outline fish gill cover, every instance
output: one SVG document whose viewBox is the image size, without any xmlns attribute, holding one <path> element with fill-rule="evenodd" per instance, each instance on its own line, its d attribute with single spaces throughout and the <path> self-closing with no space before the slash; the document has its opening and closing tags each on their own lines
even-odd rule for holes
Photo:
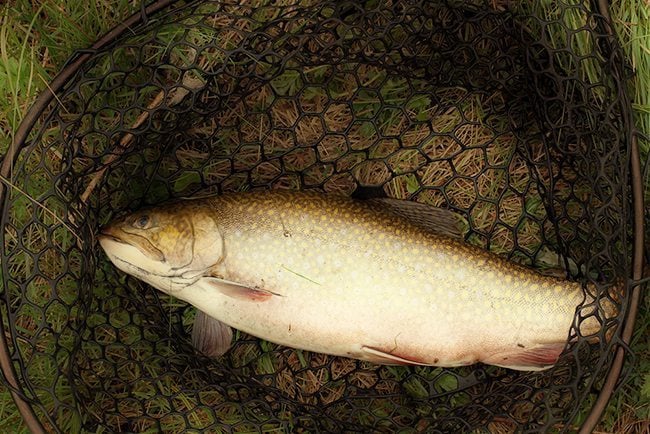
<svg viewBox="0 0 650 434">
<path fill-rule="evenodd" d="M 360 2 L 287 1 L 268 6 L 266 2 L 187 2 L 139 20 L 127 31 L 88 54 L 29 128 L 28 138 L 8 156 L 2 173 L 14 186 L 5 191 L 2 218 L 2 325 L 9 358 L 2 370 L 46 430 L 64 432 L 179 432 L 322 431 L 439 432 L 564 430 L 581 423 L 577 415 L 592 404 L 613 359 L 629 294 L 611 294 L 616 279 L 631 277 L 632 212 L 628 178 L 631 128 L 623 62 L 605 20 L 588 2 L 559 3 L 556 9 L 532 10 L 508 2 L 368 1 Z M 551 371 L 524 373 L 483 365 L 452 369 L 428 367 L 389 367 L 280 347 L 236 332 L 235 346 L 218 362 L 195 353 L 189 342 L 194 309 L 112 268 L 95 241 L 96 228 L 120 213 L 181 196 L 261 189 L 313 189 L 350 194 L 362 187 L 379 187 L 388 196 L 449 208 L 462 215 L 467 224 L 465 240 L 535 269 L 564 269 L 569 277 L 594 284 L 596 301 L 580 308 L 570 334 L 575 338 L 586 315 L 603 322 L 597 344 L 579 336 Z M 603 316 L 602 303 L 612 300 L 623 308 L 616 319 Z"/>
</svg>

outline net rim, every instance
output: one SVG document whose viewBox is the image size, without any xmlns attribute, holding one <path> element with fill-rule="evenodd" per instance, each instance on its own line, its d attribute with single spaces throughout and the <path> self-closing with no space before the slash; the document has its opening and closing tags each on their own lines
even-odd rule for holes
<svg viewBox="0 0 650 434">
<path fill-rule="evenodd" d="M 41 115 L 55 97 L 56 93 L 63 88 L 74 75 L 93 55 L 97 51 L 107 46 L 118 38 L 133 26 L 146 23 L 149 17 L 180 1 L 181 0 L 157 0 L 147 5 L 143 3 L 140 11 L 132 15 L 100 37 L 93 45 L 86 49 L 78 50 L 69 58 L 62 70 L 58 73 L 38 96 L 20 123 L 8 150 L 3 157 L 0 173 L 5 179 L 10 179 L 11 170 L 16 161 L 21 150 L 25 147 L 28 135 Z M 9 349 L 4 326 L 0 320 L 0 369 L 4 382 L 8 385 L 13 399 L 27 426 L 32 433 L 38 434 L 47 432 L 37 416 L 29 400 L 25 398 L 22 385 L 18 381 L 16 372 L 11 361 Z M 5 203 L 5 196 L 7 192 L 7 186 L 4 182 L 0 182 L 0 203 Z"/>
</svg>

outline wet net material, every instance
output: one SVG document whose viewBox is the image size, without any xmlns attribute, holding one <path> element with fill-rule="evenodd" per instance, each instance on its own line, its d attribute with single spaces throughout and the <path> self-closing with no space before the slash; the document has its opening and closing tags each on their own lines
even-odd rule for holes
<svg viewBox="0 0 650 434">
<path fill-rule="evenodd" d="M 372 431 L 383 432 L 534 432 L 573 429 L 595 400 L 614 357 L 630 292 L 613 292 L 614 283 L 631 277 L 632 216 L 629 169 L 631 126 L 623 63 L 606 21 L 589 2 L 573 1 L 538 10 L 504 2 L 375 1 L 349 2 L 284 1 L 271 7 L 262 2 L 195 2 L 176 4 L 135 24 L 126 32 L 86 58 L 29 129 L 29 138 L 11 153 L 1 221 L 2 259 L 1 315 L 8 355 L 4 376 L 16 379 L 12 386 L 47 431 L 132 432 Z M 98 227 L 122 212 L 181 196 L 259 189 L 313 189 L 350 195 L 361 187 L 380 187 L 386 195 L 453 209 L 468 222 L 464 239 L 522 264 L 556 271 L 585 283 L 597 300 L 578 309 L 567 349 L 554 369 L 534 374 L 478 364 L 464 368 L 390 367 L 288 349 L 238 333 L 232 350 L 216 362 L 194 352 L 189 339 L 195 310 L 114 269 L 94 239 Z M 580 323 L 591 316 L 603 323 L 599 336 L 580 337 Z M 607 319 L 602 306 L 613 302 L 619 306 L 619 316 Z"/>
</svg>

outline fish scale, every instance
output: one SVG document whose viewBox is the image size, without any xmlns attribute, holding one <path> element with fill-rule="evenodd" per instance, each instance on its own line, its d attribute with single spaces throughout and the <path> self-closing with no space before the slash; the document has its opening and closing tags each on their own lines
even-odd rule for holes
<svg viewBox="0 0 650 434">
<path fill-rule="evenodd" d="M 426 207 L 400 202 L 361 201 L 341 196 L 312 192 L 277 191 L 229 194 L 165 205 L 126 216 L 103 229 L 99 241 L 117 267 L 191 304 L 216 321 L 276 343 L 307 350 L 383 363 L 458 366 L 481 362 L 523 370 L 538 370 L 552 366 L 565 346 L 575 312 L 585 296 L 579 283 L 541 274 L 452 237 L 438 233 Z M 196 271 L 196 280 L 172 285 L 168 282 L 181 268 Z M 581 334 L 593 334 L 602 327 L 594 316 L 581 323 Z M 151 245 L 161 252 L 165 259 L 156 264 Z M 614 316 L 613 304 L 605 310 Z"/>
</svg>

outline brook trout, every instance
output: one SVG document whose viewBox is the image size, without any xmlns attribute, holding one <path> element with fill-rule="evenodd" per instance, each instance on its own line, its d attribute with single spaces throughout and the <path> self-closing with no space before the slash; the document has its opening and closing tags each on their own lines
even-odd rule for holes
<svg viewBox="0 0 650 434">
<path fill-rule="evenodd" d="M 296 348 L 385 364 L 430 365 L 452 367 L 480 362 L 520 370 L 540 370 L 553 366 L 564 348 L 577 307 L 586 299 L 579 283 L 541 274 L 471 245 L 454 236 L 451 213 L 413 202 L 392 199 L 360 201 L 346 197 L 313 192 L 274 191 L 230 194 L 174 202 L 154 208 L 141 210 L 113 222 L 102 229 L 98 241 L 116 267 L 171 295 L 199 308 L 192 339 L 199 349 L 214 356 L 224 353 L 230 344 L 232 327 L 271 342 Z M 583 320 L 579 329 L 582 335 L 596 334 L 602 326 L 594 315 Z M 609 314 L 616 313 L 612 302 Z"/>
</svg>

